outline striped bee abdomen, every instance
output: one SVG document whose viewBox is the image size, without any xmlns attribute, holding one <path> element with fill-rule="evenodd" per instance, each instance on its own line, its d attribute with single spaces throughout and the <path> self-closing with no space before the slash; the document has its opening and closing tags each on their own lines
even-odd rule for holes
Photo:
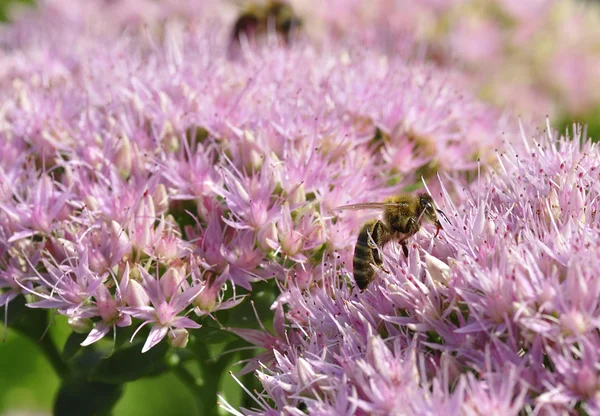
<svg viewBox="0 0 600 416">
<path fill-rule="evenodd" d="M 353 262 L 353 269 L 354 279 L 358 287 L 363 290 L 374 280 L 376 273 L 371 264 L 377 266 L 381 266 L 383 262 L 379 250 L 381 249 L 387 233 L 387 228 L 384 223 L 379 220 L 373 220 L 366 223 L 361 229 L 358 236 L 355 248 Z"/>
</svg>

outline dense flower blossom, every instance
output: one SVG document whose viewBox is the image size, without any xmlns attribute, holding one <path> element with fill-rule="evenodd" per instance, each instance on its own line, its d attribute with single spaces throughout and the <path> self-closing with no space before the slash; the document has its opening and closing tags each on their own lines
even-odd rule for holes
<svg viewBox="0 0 600 416">
<path fill-rule="evenodd" d="M 331 211 L 338 205 L 359 200 L 378 200 L 439 171 L 451 174 L 474 171 L 476 157 L 490 158 L 509 125 L 497 113 L 463 92 L 458 76 L 424 65 L 407 65 L 403 60 L 351 44 L 332 54 L 299 37 L 291 47 L 270 40 L 242 47 L 241 55 L 233 60 L 228 50 L 230 30 L 212 4 L 188 16 L 169 2 L 149 11 L 134 1 L 112 2 L 94 1 L 72 8 L 70 3 L 51 0 L 3 29 L 0 78 L 2 150 L 0 216 L 3 258 L 0 279 L 3 304 L 26 292 L 30 307 L 58 309 L 78 331 L 89 333 L 85 346 L 124 326 L 152 324 L 144 352 L 169 334 L 171 340 L 184 346 L 187 328 L 199 327 L 201 317 L 238 305 L 255 282 L 275 278 L 281 282 L 295 279 L 305 287 L 314 285 L 324 252 L 350 258 L 348 238 L 361 219 L 338 223 Z M 125 12 L 123 21 L 96 18 L 130 6 L 140 19 Z"/>
<path fill-rule="evenodd" d="M 331 33 L 342 38 L 352 37 L 370 45 L 395 53 L 416 55 L 446 66 L 460 66 L 469 76 L 482 96 L 491 101 L 516 108 L 523 117 L 544 117 L 586 116 L 597 113 L 600 106 L 600 96 L 598 92 L 596 77 L 600 67 L 600 58 L 596 52 L 600 41 L 600 7 L 594 2 L 551 0 L 533 0 L 524 2 L 512 0 L 496 0 L 483 2 L 476 0 L 437 0 L 433 1 L 387 0 L 364 1 L 356 0 L 332 0 L 327 7 L 319 7 L 319 2 L 312 0 L 296 0 L 298 11 L 308 16 L 320 30 L 313 33 Z"/>
<path fill-rule="evenodd" d="M 364 33 L 365 37 L 342 40 L 330 32 L 320 44 L 307 34 L 282 43 L 273 32 L 231 54 L 231 16 L 207 2 L 205 8 L 170 2 L 93 0 L 74 7 L 63 0 L 49 0 L 1 30 L 0 41 L 0 307 L 23 295 L 29 308 L 53 309 L 66 316 L 73 331 L 85 334 L 84 347 L 131 327 L 132 339 L 145 338 L 142 353 L 167 339 L 172 347 L 185 348 L 195 330 L 210 322 L 263 349 L 248 360 L 241 374 L 255 371 L 265 391 L 252 393 L 260 410 L 227 408 L 235 414 L 367 414 L 414 413 L 515 414 L 525 411 L 558 413 L 580 408 L 591 414 L 598 410 L 598 258 L 599 151 L 576 132 L 574 140 L 538 135 L 518 137 L 518 123 L 472 97 L 464 77 L 453 70 L 408 60 L 386 47 L 387 25 Z M 376 280 L 362 293 L 355 288 L 350 267 L 357 230 L 377 211 L 335 211 L 342 204 L 377 201 L 401 191 L 424 187 L 448 217 L 438 237 L 427 225 L 409 241 L 408 257 L 395 242 L 386 246 Z M 281 290 L 273 308 L 273 331 L 221 323 L 216 314 L 243 304 L 257 284 L 271 280 Z M 481 31 L 494 48 L 465 47 L 463 60 L 476 60 L 501 49 L 495 29 L 484 22 L 468 22 L 448 39 L 460 45 L 472 38 L 471 30 Z M 419 5 L 449 14 L 443 1 Z M 397 6 L 381 1 L 383 14 Z"/>
<path fill-rule="evenodd" d="M 294 336 L 294 342 L 273 344 L 276 361 L 258 370 L 259 377 L 276 409 L 303 406 L 312 414 L 405 414 L 399 408 L 410 414 L 518 414 L 526 410 L 556 415 L 580 407 L 591 415 L 598 410 L 597 325 L 600 311 L 597 272 L 600 243 L 596 213 L 598 209 L 600 154 L 597 147 L 586 140 L 581 130 L 575 130 L 572 138 L 559 138 L 548 131 L 528 137 L 498 153 L 498 171 L 481 174 L 477 181 L 462 190 L 464 196 L 458 204 L 453 188 L 465 186 L 459 181 L 445 181 L 435 199 L 449 219 L 439 237 L 433 240 L 433 230 L 422 230 L 415 239 L 407 259 L 395 243 L 384 250 L 384 267 L 367 290 L 359 294 L 351 284 L 351 270 L 334 258 L 321 272 L 319 283 L 300 288 L 297 282 L 289 281 L 276 306 L 286 305 L 287 333 Z"/>
</svg>

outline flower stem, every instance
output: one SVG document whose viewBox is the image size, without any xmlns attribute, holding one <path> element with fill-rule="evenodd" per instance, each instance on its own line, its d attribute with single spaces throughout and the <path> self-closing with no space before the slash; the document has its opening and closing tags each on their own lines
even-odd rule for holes
<svg viewBox="0 0 600 416">
<path fill-rule="evenodd" d="M 39 340 L 39 344 L 41 348 L 43 353 L 52 366 L 54 370 L 59 377 L 64 380 L 68 377 L 70 372 L 68 367 L 64 361 L 53 340 L 48 334 Z"/>
<path fill-rule="evenodd" d="M 260 386 L 258 380 L 254 372 L 250 372 L 242 376 L 241 381 L 250 391 L 257 390 Z M 246 408 L 251 408 L 255 403 L 253 398 L 249 394 L 244 394 L 242 401 L 242 406 Z M 252 358 L 256 351 L 255 349 L 250 350 L 240 351 L 241 359 L 243 360 Z"/>
<path fill-rule="evenodd" d="M 202 343 L 195 343 L 193 350 L 196 356 L 198 364 L 202 373 L 202 378 L 200 379 L 192 375 L 182 364 L 174 368 L 175 375 L 186 385 L 194 397 L 197 405 L 199 415 L 212 415 L 217 413 L 217 396 L 222 375 L 235 354 L 227 354 L 222 356 L 218 359 L 214 360 L 207 345 Z M 235 341 L 228 344 L 224 347 L 224 351 L 232 349 L 239 344 L 239 341 Z"/>
<path fill-rule="evenodd" d="M 199 411 L 203 411 L 204 406 L 204 402 L 202 389 L 201 384 L 199 379 L 192 374 L 185 368 L 183 363 L 182 363 L 172 369 L 175 375 L 190 391 L 196 403 L 196 405 Z"/>
</svg>

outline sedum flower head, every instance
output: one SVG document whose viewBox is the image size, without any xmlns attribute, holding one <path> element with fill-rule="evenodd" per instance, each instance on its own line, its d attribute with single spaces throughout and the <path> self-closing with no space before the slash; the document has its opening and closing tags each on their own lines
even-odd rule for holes
<svg viewBox="0 0 600 416">
<path fill-rule="evenodd" d="M 364 217 L 336 221 L 333 208 L 353 201 L 377 201 L 439 171 L 452 175 L 474 170 L 476 156 L 490 158 L 502 139 L 498 132 L 508 126 L 498 114 L 466 93 L 452 73 L 402 60 L 358 44 L 338 45 L 333 53 L 302 37 L 288 43 L 240 42 L 240 56 L 231 57 L 229 35 L 226 15 L 210 4 L 202 10 L 169 1 L 145 8 L 146 1 L 91 2 L 73 7 L 61 0 L 43 2 L 36 11 L 24 12 L 1 32 L 3 66 L 0 76 L 1 185 L 0 190 L 0 298 L 2 305 L 25 293 L 30 307 L 58 309 L 79 332 L 87 332 L 86 346 L 123 326 L 149 327 L 144 352 L 167 336 L 173 345 L 185 346 L 188 332 L 220 310 L 237 306 L 257 282 L 275 278 L 279 284 L 298 283 L 303 290 L 322 286 L 323 254 L 349 263 L 351 256 L 351 235 Z M 302 364 L 308 376 L 315 371 L 308 360 Z"/>
<path fill-rule="evenodd" d="M 372 284 L 363 293 L 354 290 L 350 269 L 336 257 L 325 260 L 314 285 L 308 287 L 289 280 L 276 305 L 286 305 L 286 333 L 295 340 L 271 345 L 276 361 L 267 361 L 257 373 L 269 398 L 281 409 L 302 406 L 311 414 L 435 414 L 519 414 L 528 410 L 548 414 L 570 412 L 580 407 L 590 414 L 596 412 L 599 383 L 595 363 L 598 346 L 598 227 L 596 213 L 598 209 L 600 154 L 596 145 L 585 139 L 583 130 L 574 128 L 572 137 L 561 137 L 548 131 L 527 136 L 498 152 L 498 170 L 482 174 L 468 186 L 456 180 L 443 180 L 436 201 L 448 218 L 438 238 L 433 238 L 434 230 L 423 230 L 414 238 L 407 258 L 397 244 L 391 242 L 383 251 L 383 267 Z"/>
<path fill-rule="evenodd" d="M 598 56 L 600 8 L 592 2 L 541 0 L 522 2 L 510 0 L 494 0 L 486 2 L 441 0 L 420 2 L 380 0 L 370 2 L 335 0 L 326 9 L 313 0 L 297 0 L 299 10 L 320 29 L 313 36 L 352 38 L 391 54 L 401 54 L 427 60 L 448 67 L 459 67 L 469 78 L 473 88 L 485 99 L 516 110 L 524 117 L 531 117 L 535 120 L 549 114 L 554 118 L 589 117 L 597 113 L 600 103 L 598 88 L 587 88 L 596 84 L 595 78 L 600 60 Z"/>
</svg>

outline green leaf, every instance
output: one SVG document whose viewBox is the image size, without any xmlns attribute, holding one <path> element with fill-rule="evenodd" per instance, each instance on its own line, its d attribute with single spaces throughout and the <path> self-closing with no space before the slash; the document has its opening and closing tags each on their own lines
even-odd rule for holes
<svg viewBox="0 0 600 416">
<path fill-rule="evenodd" d="M 18 331 L 32 340 L 38 342 L 46 332 L 49 325 L 48 318 L 48 311 L 45 309 L 30 308 L 26 306 L 26 302 L 24 296 L 19 296 L 8 303 L 8 317 L 7 324 L 9 329 L 13 329 Z M 0 309 L 0 316 L 4 316 L 6 306 Z"/>
<path fill-rule="evenodd" d="M 54 404 L 54 408 L 53 412 L 54 416 L 63 416 L 80 415 L 99 416 L 110 415 L 113 408 L 123 393 L 123 386 L 119 384 L 112 384 L 89 381 L 81 378 L 76 378 L 62 384 Z"/>
<path fill-rule="evenodd" d="M 274 280 L 254 283 L 253 288 L 248 297 L 239 305 L 229 310 L 230 314 L 227 324 L 228 327 L 243 328 L 254 328 L 258 329 L 260 326 L 254 310 L 255 308 L 258 316 L 264 325 L 269 328 L 272 320 L 273 314 L 270 308 L 277 298 L 279 292 Z"/>
<path fill-rule="evenodd" d="M 74 332 L 72 332 L 67 339 L 64 345 L 62 355 L 64 360 L 68 360 L 72 358 L 81 350 L 82 346 L 80 345 L 86 338 L 88 334 L 81 334 Z"/>
<path fill-rule="evenodd" d="M 137 380 L 143 377 L 157 375 L 170 369 L 165 359 L 165 356 L 169 348 L 168 343 L 164 341 L 158 344 L 148 351 L 144 353 L 141 352 L 143 343 L 136 343 L 130 347 L 118 350 L 109 357 L 101 361 L 91 373 L 90 378 L 94 381 L 119 384 Z"/>
<path fill-rule="evenodd" d="M 170 203 L 169 212 L 173 217 L 177 223 L 183 233 L 185 234 L 185 226 L 189 225 L 196 226 L 196 221 L 192 215 L 197 215 L 198 209 L 197 203 L 195 201 L 187 200 L 179 201 L 173 201 Z"/>
<path fill-rule="evenodd" d="M 130 345 L 131 338 L 137 328 L 133 325 L 126 327 L 119 327 L 116 332 L 115 339 L 115 348 L 119 348 L 125 344 Z M 145 327 L 139 332 L 139 336 L 142 337 L 147 336 L 148 332 Z"/>
<path fill-rule="evenodd" d="M 196 342 L 200 342 L 206 344 L 219 344 L 227 342 L 233 340 L 237 338 L 234 334 L 228 331 L 219 328 L 215 328 L 208 326 L 203 326 L 200 328 L 192 331 L 193 336 Z"/>
</svg>

